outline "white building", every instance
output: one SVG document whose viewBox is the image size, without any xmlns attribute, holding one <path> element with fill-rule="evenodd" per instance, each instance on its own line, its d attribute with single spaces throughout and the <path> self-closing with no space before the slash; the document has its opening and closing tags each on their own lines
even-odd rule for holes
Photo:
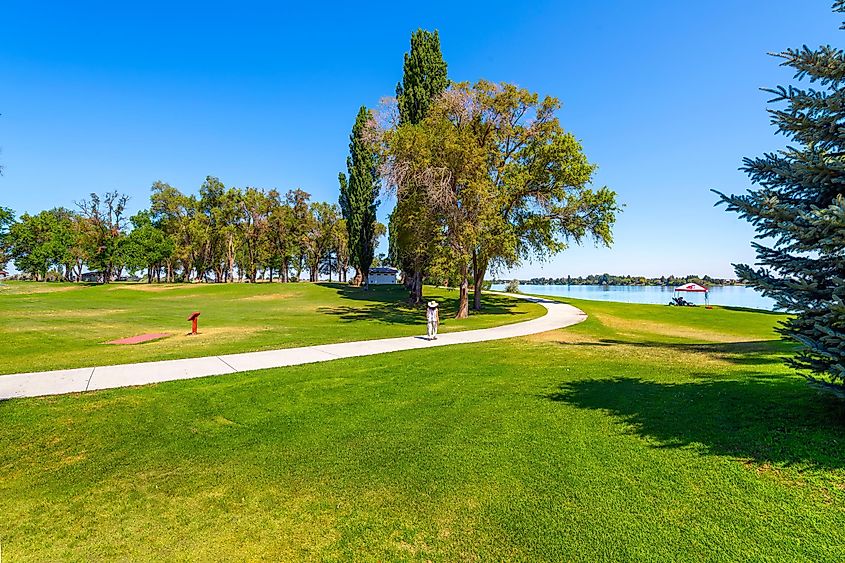
<svg viewBox="0 0 845 563">
<path fill-rule="evenodd" d="M 369 269 L 369 284 L 396 284 L 400 283 L 399 278 L 400 270 L 390 267 L 374 267 Z"/>
</svg>

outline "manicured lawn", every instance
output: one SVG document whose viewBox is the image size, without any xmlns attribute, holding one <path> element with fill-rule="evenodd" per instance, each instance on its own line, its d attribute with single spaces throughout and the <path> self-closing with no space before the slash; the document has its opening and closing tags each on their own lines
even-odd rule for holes
<svg viewBox="0 0 845 563">
<path fill-rule="evenodd" d="M 420 334 L 425 334 L 425 311 L 405 305 L 407 294 L 398 286 L 375 286 L 369 292 L 339 284 L 130 284 L 94 285 L 12 282 L 0 286 L 0 374 L 190 357 Z M 461 322 L 451 319 L 457 307 L 457 291 L 429 288 L 425 294 L 442 302 L 442 332 L 480 328 L 526 320 L 545 314 L 539 305 L 497 296 L 485 296 L 485 311 Z M 145 333 L 171 333 L 171 338 L 130 346 L 107 345 L 108 341 Z M 187 337 L 191 325 L 185 320 L 192 311 L 200 311 L 200 335 Z"/>
<path fill-rule="evenodd" d="M 407 352 L 72 396 L 0 402 L 0 533 L 4 556 L 11 561 L 63 559 L 314 560 L 725 560 L 840 561 L 845 559 L 845 453 L 845 409 L 840 401 L 819 395 L 780 364 L 779 357 L 790 352 L 771 330 L 779 315 L 718 309 L 712 310 L 575 301 L 591 318 L 578 326 L 526 338 Z"/>
</svg>

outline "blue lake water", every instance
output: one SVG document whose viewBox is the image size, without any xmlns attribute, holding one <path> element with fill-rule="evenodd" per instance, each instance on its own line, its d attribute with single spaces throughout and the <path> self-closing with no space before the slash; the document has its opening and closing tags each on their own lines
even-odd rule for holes
<svg viewBox="0 0 845 563">
<path fill-rule="evenodd" d="M 548 285 L 521 285 L 520 290 L 524 293 L 569 297 L 581 299 L 650 304 L 668 304 L 673 296 L 673 287 L 651 286 Z M 774 310 L 774 301 L 762 296 L 759 292 L 744 286 L 715 286 L 710 288 L 709 303 L 713 305 L 742 307 L 767 310 Z M 704 294 L 686 293 L 677 293 L 687 300 L 700 305 L 704 305 Z M 491 288 L 502 292 L 505 288 L 505 284 L 494 284 Z"/>
</svg>

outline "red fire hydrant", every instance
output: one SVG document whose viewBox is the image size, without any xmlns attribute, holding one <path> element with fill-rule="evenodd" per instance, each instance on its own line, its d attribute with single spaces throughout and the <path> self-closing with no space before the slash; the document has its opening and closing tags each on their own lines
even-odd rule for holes
<svg viewBox="0 0 845 563">
<path fill-rule="evenodd" d="M 192 332 L 188 335 L 194 335 L 198 334 L 197 330 L 198 326 L 198 317 L 200 316 L 200 312 L 194 312 L 189 316 L 187 320 L 192 321 Z"/>
</svg>

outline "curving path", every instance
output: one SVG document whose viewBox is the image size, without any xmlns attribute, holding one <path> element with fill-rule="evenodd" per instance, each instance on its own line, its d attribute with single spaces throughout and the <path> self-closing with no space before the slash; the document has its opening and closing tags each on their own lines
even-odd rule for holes
<svg viewBox="0 0 845 563">
<path fill-rule="evenodd" d="M 443 334 L 433 341 L 421 336 L 390 338 L 216 356 L 39 372 L 4 375 L 0 376 L 0 400 L 14 398 L 43 396 L 140 385 L 176 380 L 227 374 L 231 373 L 328 361 L 342 358 L 371 355 L 399 351 L 495 340 L 530 335 L 570 326 L 586 319 L 586 314 L 573 306 L 541 298 L 512 294 L 504 294 L 538 303 L 544 306 L 548 312 L 543 316 L 532 320 L 484 329 L 461 331 Z"/>
</svg>

